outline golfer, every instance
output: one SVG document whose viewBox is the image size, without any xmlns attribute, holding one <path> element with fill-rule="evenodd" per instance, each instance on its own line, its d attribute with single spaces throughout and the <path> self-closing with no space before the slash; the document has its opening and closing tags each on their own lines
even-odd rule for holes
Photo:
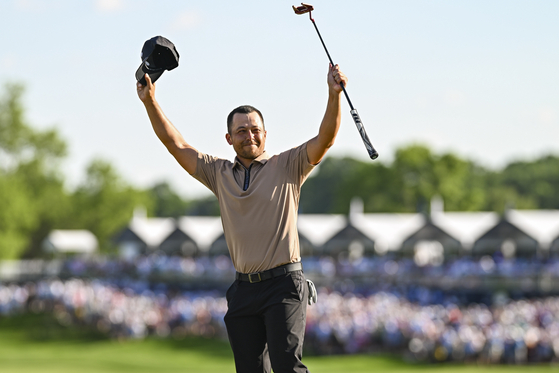
<svg viewBox="0 0 559 373">
<path fill-rule="evenodd" d="M 343 84 L 347 84 L 347 79 L 337 66 L 330 65 L 327 76 L 328 90 L 328 103 L 317 136 L 299 146 L 276 155 L 267 154 L 265 147 L 267 134 L 261 112 L 252 106 L 240 106 L 228 114 L 226 140 L 234 149 L 236 156 L 233 162 L 204 154 L 190 145 L 167 118 L 155 98 L 155 88 L 148 74 L 145 75 L 147 86 L 137 82 L 137 93 L 144 105 L 156 135 L 185 170 L 214 193 L 219 202 L 225 237 L 236 273 L 236 279 L 227 292 L 228 311 L 225 316 L 225 322 L 238 373 L 259 373 L 309 372 L 301 360 L 305 328 L 308 288 L 302 269 L 297 228 L 297 215 L 301 186 L 315 166 L 320 162 L 334 142 L 341 122 L 340 99 Z"/>
</svg>

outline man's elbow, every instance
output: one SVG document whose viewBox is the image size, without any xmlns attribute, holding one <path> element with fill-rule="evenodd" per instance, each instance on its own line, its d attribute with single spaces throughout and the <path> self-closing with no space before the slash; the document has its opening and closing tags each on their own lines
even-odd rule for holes
<svg viewBox="0 0 559 373">
<path fill-rule="evenodd" d="M 331 139 L 326 139 L 322 141 L 321 145 L 325 152 L 331 148 L 334 144 L 335 142 L 335 138 L 329 138 Z"/>
<path fill-rule="evenodd" d="M 319 144 L 319 146 L 313 149 L 309 153 L 309 161 L 311 164 L 316 165 L 321 162 L 324 157 L 328 151 L 330 147 L 332 147 L 335 141 L 331 141 L 331 142 L 324 144 Z"/>
<path fill-rule="evenodd" d="M 179 143 L 170 139 L 166 139 L 168 140 L 163 140 L 161 141 L 168 151 L 170 153 L 174 156 L 175 156 L 183 151 L 189 146 L 186 144 Z"/>
</svg>

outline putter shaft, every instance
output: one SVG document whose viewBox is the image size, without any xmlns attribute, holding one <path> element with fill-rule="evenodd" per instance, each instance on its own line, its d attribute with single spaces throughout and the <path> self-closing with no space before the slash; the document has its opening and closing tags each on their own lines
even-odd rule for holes
<svg viewBox="0 0 559 373">
<path fill-rule="evenodd" d="M 343 82 L 340 82 L 341 87 L 349 105 L 351 114 L 355 124 L 362 139 L 370 158 L 374 160 L 378 157 L 378 153 L 373 146 L 366 132 L 362 122 L 357 111 L 354 107 L 344 86 Z M 335 65 L 329 53 L 322 37 L 314 20 L 311 14 L 310 19 L 313 24 L 316 31 L 329 60 L 331 65 L 335 67 Z M 309 9 L 309 14 L 311 13 Z"/>
</svg>

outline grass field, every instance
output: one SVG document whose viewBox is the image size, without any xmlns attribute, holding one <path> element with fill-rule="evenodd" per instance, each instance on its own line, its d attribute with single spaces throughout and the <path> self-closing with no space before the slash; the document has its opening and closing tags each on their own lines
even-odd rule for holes
<svg viewBox="0 0 559 373">
<path fill-rule="evenodd" d="M 227 342 L 196 338 L 189 338 L 178 341 L 173 339 L 157 339 L 117 341 L 108 339 L 94 331 L 62 327 L 52 317 L 45 315 L 27 315 L 7 318 L 0 316 L 0 372 L 5 373 L 88 373 L 97 372 L 116 373 L 133 372 L 214 373 L 234 372 L 233 358 Z M 497 373 L 503 372 L 548 372 L 557 371 L 558 366 L 488 366 L 439 364 L 441 365 L 411 365 L 396 358 L 360 355 L 354 356 L 304 357 L 304 361 L 313 373 L 330 373 L 349 372 L 354 373 L 377 372 L 415 372 L 460 373 L 486 371 Z"/>
</svg>

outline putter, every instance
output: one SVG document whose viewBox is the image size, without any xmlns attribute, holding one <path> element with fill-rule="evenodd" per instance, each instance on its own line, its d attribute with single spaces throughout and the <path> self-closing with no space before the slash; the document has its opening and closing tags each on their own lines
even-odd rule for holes
<svg viewBox="0 0 559 373">
<path fill-rule="evenodd" d="M 353 107 L 352 103 L 344 86 L 343 81 L 340 84 L 350 107 L 350 112 L 360 135 L 371 159 L 374 160 L 378 157 L 378 153 L 373 146 L 366 132 L 357 110 Z M 311 13 L 314 8 L 313 6 L 309 4 L 301 3 L 301 6 L 292 6 L 295 13 L 298 15 L 309 13 L 310 20 L 311 20 L 314 26 L 322 44 L 330 62 L 332 66 L 336 66 L 335 65 L 328 51 L 320 33 Z"/>
</svg>

